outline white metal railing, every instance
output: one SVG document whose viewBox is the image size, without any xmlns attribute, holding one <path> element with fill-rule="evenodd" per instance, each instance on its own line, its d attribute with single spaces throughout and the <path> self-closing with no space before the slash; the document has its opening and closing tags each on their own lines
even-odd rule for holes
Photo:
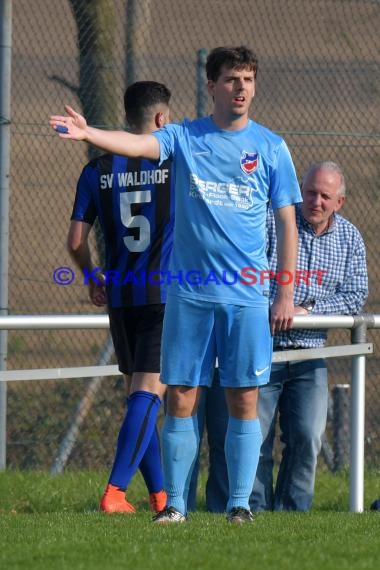
<svg viewBox="0 0 380 570">
<path fill-rule="evenodd" d="M 273 362 L 350 356 L 352 360 L 351 370 L 350 457 L 350 502 L 349 507 L 351 512 L 362 512 L 364 508 L 364 436 L 365 414 L 365 370 L 366 356 L 374 351 L 372 344 L 366 342 L 366 330 L 380 328 L 380 315 L 365 314 L 354 316 L 300 315 L 294 316 L 293 329 L 351 329 L 351 345 L 326 347 L 319 349 L 290 350 L 273 353 Z M 108 315 L 69 315 L 18 315 L 0 316 L 0 329 L 11 330 L 82 329 L 109 328 Z M 118 367 L 113 365 L 25 370 L 0 371 L 0 382 L 31 380 L 95 377 L 119 374 Z"/>
</svg>

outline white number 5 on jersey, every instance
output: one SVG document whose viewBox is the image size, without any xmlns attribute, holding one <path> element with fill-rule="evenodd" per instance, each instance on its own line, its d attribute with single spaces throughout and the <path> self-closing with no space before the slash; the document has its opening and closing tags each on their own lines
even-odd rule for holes
<svg viewBox="0 0 380 570">
<path fill-rule="evenodd" d="M 120 208 L 121 220 L 124 226 L 128 228 L 139 228 L 139 237 L 137 240 L 132 236 L 127 236 L 123 238 L 125 244 L 129 251 L 134 252 L 144 252 L 150 243 L 150 224 L 148 218 L 142 215 L 132 216 L 131 207 L 133 203 L 139 204 L 151 202 L 151 190 L 147 190 L 143 191 L 124 192 L 120 194 Z"/>
</svg>

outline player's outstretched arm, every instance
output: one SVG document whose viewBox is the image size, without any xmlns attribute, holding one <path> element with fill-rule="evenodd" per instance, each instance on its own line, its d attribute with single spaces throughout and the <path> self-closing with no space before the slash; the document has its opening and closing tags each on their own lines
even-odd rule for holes
<svg viewBox="0 0 380 570">
<path fill-rule="evenodd" d="M 67 115 L 55 115 L 51 116 L 49 122 L 52 128 L 58 133 L 60 138 L 81 141 L 85 141 L 110 153 L 124 155 L 130 157 L 143 157 L 154 160 L 159 159 L 159 144 L 156 138 L 149 134 L 137 135 L 121 131 L 111 131 L 90 127 L 83 116 L 66 104 L 65 109 Z"/>
</svg>

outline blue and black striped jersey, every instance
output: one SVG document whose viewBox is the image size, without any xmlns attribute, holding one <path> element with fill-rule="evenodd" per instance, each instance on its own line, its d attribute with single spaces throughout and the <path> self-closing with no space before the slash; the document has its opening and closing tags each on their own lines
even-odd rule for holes
<svg viewBox="0 0 380 570">
<path fill-rule="evenodd" d="M 108 304 L 113 307 L 129 306 L 162 303 L 166 301 L 165 279 L 159 277 L 167 271 L 172 247 L 174 219 L 174 178 L 171 161 L 166 161 L 160 165 L 145 159 L 132 159 L 116 155 L 107 154 L 93 160 L 85 166 L 78 181 L 75 200 L 71 219 L 93 224 L 98 217 L 102 229 L 105 245 L 104 271 L 106 278 Z"/>
</svg>

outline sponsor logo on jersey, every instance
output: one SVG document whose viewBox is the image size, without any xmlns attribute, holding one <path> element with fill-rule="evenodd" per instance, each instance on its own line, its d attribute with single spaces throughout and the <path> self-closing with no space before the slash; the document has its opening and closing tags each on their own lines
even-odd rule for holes
<svg viewBox="0 0 380 570">
<path fill-rule="evenodd" d="M 257 152 L 249 152 L 243 151 L 240 158 L 240 164 L 241 168 L 245 174 L 249 175 L 251 174 L 257 169 L 258 165 L 259 157 Z"/>
<path fill-rule="evenodd" d="M 233 182 L 219 182 L 201 179 L 194 173 L 190 173 L 190 182 L 189 195 L 193 198 L 200 198 L 210 204 L 229 207 L 234 206 L 241 209 L 249 209 L 253 205 L 252 193 L 256 189 L 246 184 L 241 184 Z"/>
</svg>

